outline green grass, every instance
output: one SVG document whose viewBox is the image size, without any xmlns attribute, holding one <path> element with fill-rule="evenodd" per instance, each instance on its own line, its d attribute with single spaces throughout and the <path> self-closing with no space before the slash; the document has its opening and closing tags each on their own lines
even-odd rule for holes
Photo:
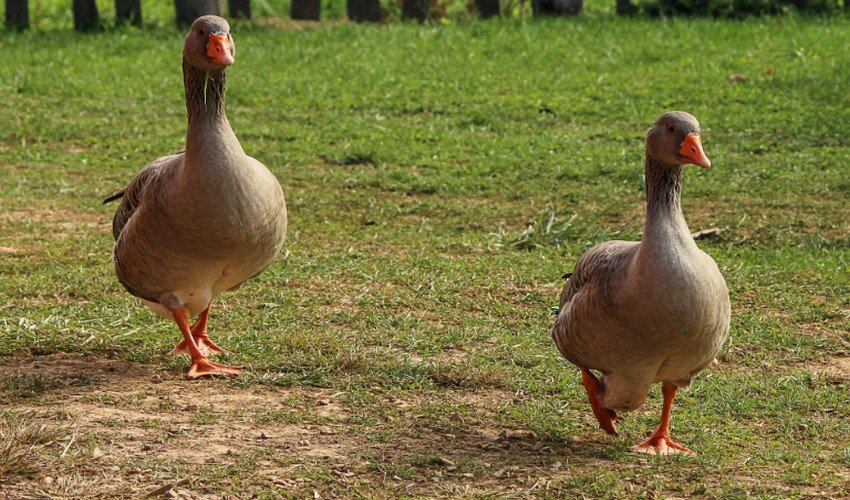
<svg viewBox="0 0 850 500">
<path fill-rule="evenodd" d="M 243 289 L 214 302 L 210 335 L 233 353 L 224 359 L 250 368 L 240 380 L 185 385 L 200 393 L 265 394 L 276 408 L 229 407 L 202 399 L 180 428 L 151 419 L 139 425 L 177 447 L 185 436 L 237 423 L 259 430 L 266 426 L 329 427 L 347 459 L 304 454 L 296 436 L 282 449 L 256 443 L 205 468 L 189 462 L 137 457 L 119 464 L 122 473 L 150 469 L 165 478 L 193 477 L 192 488 L 211 495 L 269 492 L 268 470 L 284 470 L 292 494 L 352 495 L 729 496 L 844 496 L 850 467 L 850 385 L 847 374 L 824 371 L 850 352 L 850 138 L 848 18 L 786 17 L 744 21 L 619 19 L 601 13 L 572 19 L 463 22 L 450 26 L 324 24 L 301 30 L 239 25 L 234 34 L 240 57 L 229 73 L 228 115 L 247 152 L 267 164 L 283 184 L 292 218 L 285 255 Z M 187 362 L 163 356 L 179 340 L 175 326 L 150 314 L 122 289 L 112 272 L 110 221 L 114 207 L 99 204 L 148 161 L 183 147 L 185 128 L 179 54 L 183 34 L 166 23 L 85 36 L 53 28 L 0 36 L 7 57 L 0 60 L 0 248 L 0 359 L 9 362 L 61 352 L 144 364 L 144 374 L 124 373 L 128 380 L 149 385 L 158 372 L 178 379 Z M 642 223 L 643 133 L 661 112 L 681 108 L 699 117 L 712 170 L 687 169 L 683 207 L 692 230 L 719 226 L 721 238 L 699 242 L 724 270 L 733 300 L 732 337 L 719 366 L 705 371 L 676 401 L 673 433 L 701 455 L 694 459 L 648 460 L 626 452 L 656 424 L 661 400 L 655 388 L 644 408 L 624 421 L 621 438 L 609 439 L 593 425 L 576 369 L 559 357 L 548 331 L 564 274 L 587 247 L 609 238 L 639 239 Z M 143 407 L 163 418 L 177 418 L 186 406 L 151 384 L 144 389 L 153 401 L 103 388 L 122 373 L 84 373 L 55 378 L 41 372 L 3 375 L 1 402 L 46 411 L 69 394 L 92 393 L 84 403 L 118 412 Z M 134 425 L 119 414 L 70 449 L 56 466 L 69 475 L 52 489 L 73 492 L 89 479 L 74 475 L 95 445 L 107 449 L 115 426 Z M 42 448 L 55 461 L 69 440 Z M 324 413 L 315 398 L 330 398 L 333 411 Z M 42 469 L 16 480 L 44 481 Z M 63 423 L 66 416 L 43 413 L 40 418 Z M 516 437 L 497 438 L 502 431 L 524 431 Z M 746 82 L 729 83 L 731 74 L 744 74 Z"/>
</svg>

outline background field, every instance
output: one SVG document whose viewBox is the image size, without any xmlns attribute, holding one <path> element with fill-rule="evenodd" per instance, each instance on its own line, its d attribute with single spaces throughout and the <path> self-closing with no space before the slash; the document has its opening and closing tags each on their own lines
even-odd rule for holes
<svg viewBox="0 0 850 500">
<path fill-rule="evenodd" d="M 223 359 L 249 368 L 239 380 L 182 381 L 187 360 L 163 356 L 180 339 L 175 326 L 148 313 L 117 284 L 111 264 L 110 207 L 99 204 L 148 161 L 183 147 L 185 126 L 180 69 L 182 33 L 170 26 L 82 35 L 50 27 L 26 34 L 0 33 L 0 241 L 0 489 L 7 495 L 138 495 L 183 480 L 174 491 L 189 497 L 233 495 L 516 496 L 847 496 L 850 477 L 850 138 L 849 19 L 783 17 L 745 21 L 618 19 L 601 13 L 570 20 L 510 20 L 439 27 L 398 24 L 379 26 L 239 24 L 233 32 L 240 53 L 229 75 L 228 114 L 245 150 L 269 166 L 283 184 L 292 216 L 286 253 L 260 277 L 214 304 L 210 335 L 233 353 Z M 720 227 L 720 237 L 698 243 L 718 261 L 730 286 L 733 303 L 732 339 L 718 362 L 676 399 L 672 433 L 701 454 L 695 458 L 654 459 L 626 453 L 657 424 L 661 398 L 656 387 L 644 408 L 627 416 L 616 439 L 596 428 L 575 368 L 560 358 L 548 332 L 562 276 L 584 250 L 606 238 L 639 239 L 643 215 L 643 133 L 661 111 L 686 109 L 701 119 L 710 171 L 686 170 L 683 207 L 692 230 Z"/>
</svg>

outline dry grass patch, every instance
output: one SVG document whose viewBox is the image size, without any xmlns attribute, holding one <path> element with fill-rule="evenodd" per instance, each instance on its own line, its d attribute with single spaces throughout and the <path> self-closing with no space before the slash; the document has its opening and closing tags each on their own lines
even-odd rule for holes
<svg viewBox="0 0 850 500">
<path fill-rule="evenodd" d="M 13 257 L 18 257 L 35 254 L 43 249 L 30 247 L 31 248 L 21 248 L 4 246 L 0 246 L 0 255 L 8 256 Z"/>
<path fill-rule="evenodd" d="M 36 448 L 55 443 L 71 433 L 66 425 L 59 423 L 47 421 L 29 412 L 6 412 L 0 413 L 0 485 L 4 482 L 1 478 L 19 475 L 28 475 L 38 470 L 41 462 Z"/>
<path fill-rule="evenodd" d="M 805 322 L 801 321 L 795 321 L 784 317 L 783 322 L 791 323 L 796 327 L 800 329 L 801 333 L 810 336 L 820 336 L 826 338 L 835 343 L 836 347 L 842 346 L 850 351 L 850 336 L 845 328 L 836 321 Z"/>
<path fill-rule="evenodd" d="M 826 377 L 830 381 L 837 383 L 845 383 L 850 382 L 850 355 L 846 354 L 843 356 L 835 356 L 827 357 L 823 360 L 808 367 L 812 372 L 818 373 Z"/>
<path fill-rule="evenodd" d="M 0 213 L 0 225 L 15 226 L 27 224 L 37 224 L 42 225 L 47 229 L 40 236 L 55 238 L 62 238 L 86 236 L 95 233 L 109 234 L 111 230 L 111 215 L 106 216 L 99 212 L 83 212 L 66 209 L 32 209 L 30 210 L 14 210 Z"/>
</svg>

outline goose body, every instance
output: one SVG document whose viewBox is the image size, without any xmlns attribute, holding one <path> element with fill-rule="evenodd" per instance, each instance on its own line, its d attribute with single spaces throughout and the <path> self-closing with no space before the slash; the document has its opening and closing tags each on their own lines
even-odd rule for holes
<svg viewBox="0 0 850 500">
<path fill-rule="evenodd" d="M 271 263 L 282 247 L 286 228 L 286 214 L 282 190 L 273 175 L 259 162 L 246 155 L 242 172 L 225 183 L 217 181 L 204 186 L 190 170 L 185 152 L 162 158 L 147 166 L 128 187 L 113 223 L 113 233 L 116 238 L 114 258 L 119 281 L 134 295 L 144 300 L 151 309 L 167 317 L 171 316 L 170 307 L 185 305 L 193 317 L 202 312 L 216 295 L 238 287 L 248 279 L 260 273 Z"/>
<path fill-rule="evenodd" d="M 189 120 L 185 151 L 161 158 L 143 168 L 119 196 L 123 198 L 113 220 L 113 234 L 116 240 L 113 253 L 118 279 L 131 294 L 141 299 L 155 312 L 175 319 L 185 338 L 172 352 L 189 354 L 194 361 L 189 378 L 206 375 L 235 375 L 240 369 L 211 363 L 206 358 L 206 353 L 222 350 L 206 336 L 207 317 L 211 300 L 220 293 L 237 288 L 248 279 L 260 273 L 271 263 L 282 247 L 287 227 L 286 205 L 280 183 L 262 163 L 246 155 L 228 121 L 224 111 L 225 68 L 234 61 L 235 50 L 226 20 L 214 16 L 204 16 L 194 22 L 185 40 L 183 70 Z M 189 320 L 199 315 L 199 321 L 190 327 Z"/>
<path fill-rule="evenodd" d="M 606 431 L 615 433 L 616 411 L 633 411 L 643 403 L 652 384 L 662 382 L 666 408 L 670 405 L 677 389 L 689 385 L 692 376 L 710 364 L 728 337 L 731 309 L 726 283 L 715 261 L 696 246 L 681 211 L 680 197 L 683 163 L 694 163 L 706 168 L 711 165 L 702 150 L 698 121 L 687 113 L 671 112 L 663 115 L 648 132 L 646 161 L 647 211 L 643 237 L 640 242 L 610 241 L 595 246 L 581 257 L 560 296 L 561 309 L 551 332 L 560 352 L 580 368 L 595 416 Z M 633 451 L 664 454 L 678 451 L 691 452 L 669 440 L 669 409 L 662 416 L 662 424 L 650 440 L 634 447 Z M 590 369 L 601 372 L 601 379 L 596 379 Z"/>
</svg>

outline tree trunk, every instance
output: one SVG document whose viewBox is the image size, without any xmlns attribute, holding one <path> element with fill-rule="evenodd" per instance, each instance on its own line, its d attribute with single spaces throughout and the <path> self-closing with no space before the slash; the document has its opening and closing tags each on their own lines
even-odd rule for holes
<svg viewBox="0 0 850 500">
<path fill-rule="evenodd" d="M 295 20 L 312 20 L 316 21 L 320 20 L 321 6 L 321 0 L 292 0 L 291 7 L 291 18 Z"/>
<path fill-rule="evenodd" d="M 500 15 L 500 4 L 499 0 L 476 0 L 476 5 L 479 12 L 479 16 L 483 19 L 487 19 L 492 17 L 496 17 Z"/>
<path fill-rule="evenodd" d="M 542 0 L 531 0 L 532 12 L 533 16 L 537 16 L 545 14 L 545 9 L 542 4 Z"/>
<path fill-rule="evenodd" d="M 229 0 L 229 10 L 230 16 L 234 18 L 251 19 L 251 0 Z"/>
<path fill-rule="evenodd" d="M 630 0 L 616 0 L 616 13 L 619 15 L 634 15 L 637 11 L 637 7 L 632 4 Z"/>
<path fill-rule="evenodd" d="M 580 14 L 583 8 L 583 0 L 532 0 L 532 9 L 535 16 L 547 15 L 564 16 L 568 16 Z"/>
<path fill-rule="evenodd" d="M 175 6 L 177 22 L 179 26 L 188 26 L 196 19 L 204 15 L 212 14 L 220 16 L 224 16 L 224 0 L 175 0 Z"/>
<path fill-rule="evenodd" d="M 347 0 L 347 14 L 350 20 L 357 22 L 378 22 L 380 19 L 380 5 L 379 0 Z"/>
<path fill-rule="evenodd" d="M 402 0 L 402 19 L 406 20 L 409 19 L 414 19 L 420 22 L 424 22 L 428 14 L 429 8 L 429 0 Z"/>
<path fill-rule="evenodd" d="M 80 31 L 91 31 L 99 28 L 99 14 L 95 0 L 73 0 L 72 4 L 72 8 L 75 30 Z"/>
<path fill-rule="evenodd" d="M 5 25 L 7 29 L 14 30 L 24 30 L 29 27 L 28 0 L 5 0 Z"/>
<path fill-rule="evenodd" d="M 140 0 L 115 0 L 116 18 L 116 24 L 122 24 L 129 21 L 132 24 L 136 26 L 142 26 L 141 4 Z"/>
</svg>

